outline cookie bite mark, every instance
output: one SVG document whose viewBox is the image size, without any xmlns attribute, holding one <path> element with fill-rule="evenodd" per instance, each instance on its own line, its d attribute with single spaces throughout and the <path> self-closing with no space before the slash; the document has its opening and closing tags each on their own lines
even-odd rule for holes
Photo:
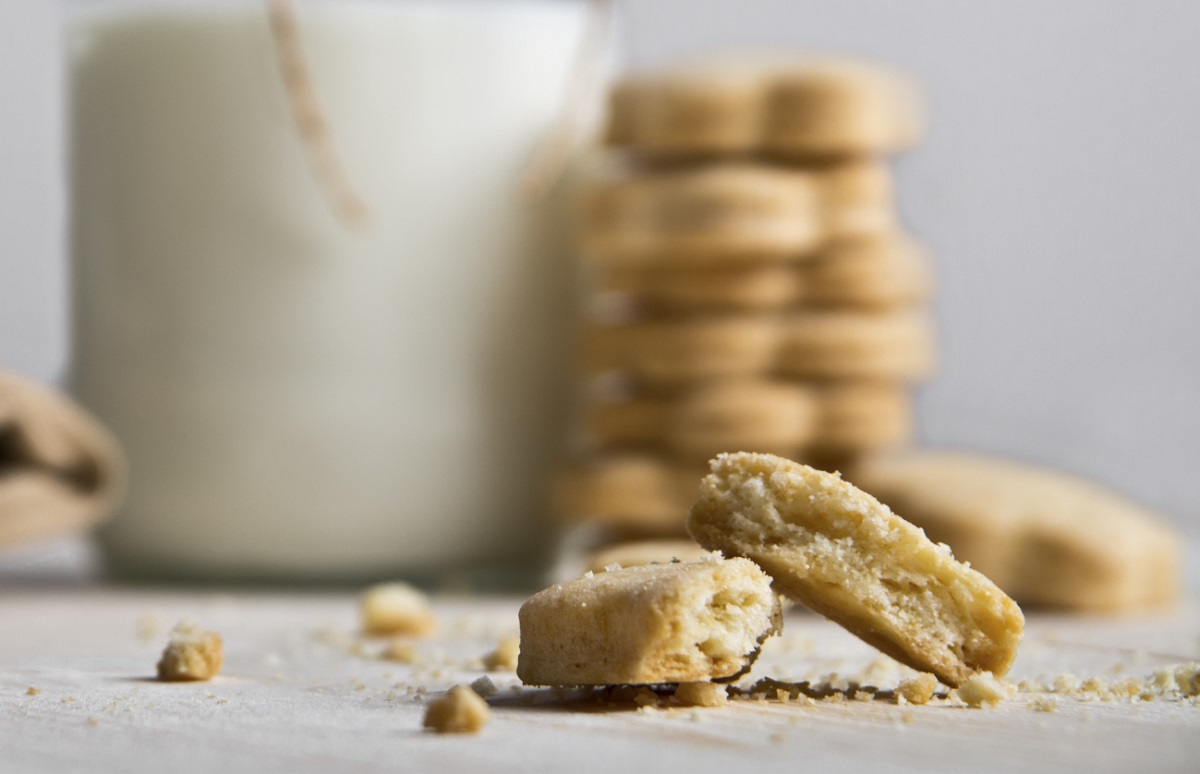
<svg viewBox="0 0 1200 774">
<path fill-rule="evenodd" d="M 946 546 L 930 542 L 922 531 L 892 513 L 886 506 L 834 475 L 768 454 L 719 454 L 702 484 L 686 525 L 691 536 L 705 548 L 751 559 L 775 579 L 775 589 L 834 621 L 902 663 L 937 676 L 945 684 L 956 687 L 976 672 L 989 671 L 998 676 L 1008 672 L 1023 631 L 1023 616 L 1018 606 L 983 575 L 956 561 Z"/>
<path fill-rule="evenodd" d="M 589 685 L 677 683 L 738 677 L 750 668 L 764 639 L 781 629 L 780 607 L 769 577 L 750 560 L 713 557 L 702 561 L 626 568 L 583 577 L 545 589 L 529 599 L 519 612 L 521 648 L 516 672 L 524 683 L 534 685 Z"/>
</svg>

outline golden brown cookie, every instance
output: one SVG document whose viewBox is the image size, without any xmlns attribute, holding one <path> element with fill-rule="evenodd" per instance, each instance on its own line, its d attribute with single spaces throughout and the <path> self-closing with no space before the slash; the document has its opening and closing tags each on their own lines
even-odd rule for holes
<svg viewBox="0 0 1200 774">
<path fill-rule="evenodd" d="M 666 408 L 662 399 L 646 397 L 636 397 L 628 400 L 618 401 L 596 402 L 586 407 L 584 419 L 588 439 L 601 446 L 661 446 L 665 435 L 665 422 Z"/>
<path fill-rule="evenodd" d="M 768 454 L 726 454 L 714 459 L 687 520 L 688 532 L 702 547 L 752 559 L 774 578 L 777 590 L 831 619 L 894 658 L 914 668 L 935 674 L 945 685 L 957 686 L 974 673 L 986 671 L 1003 676 L 1014 658 L 1023 630 L 1023 617 L 1018 606 L 984 575 L 955 560 L 948 547 L 931 542 L 921 530 L 891 512 L 888 507 L 836 476 Z"/>
<path fill-rule="evenodd" d="M 932 297 L 934 281 L 932 263 L 926 250 L 912 238 L 898 232 L 879 232 L 875 234 L 831 243 L 809 262 L 797 270 L 802 273 L 806 302 L 812 306 L 886 310 L 925 303 Z"/>
<path fill-rule="evenodd" d="M 783 331 L 780 319 L 769 315 L 729 315 L 656 321 L 617 326 L 597 327 L 588 332 L 588 359 L 592 372 L 625 371 L 641 382 L 658 387 L 675 387 L 708 379 L 752 376 L 768 372 L 776 366 Z"/>
<path fill-rule="evenodd" d="M 650 314 L 665 312 L 749 312 L 777 310 L 795 305 L 803 295 L 803 269 L 789 264 L 766 263 L 741 266 L 651 267 L 611 267 L 600 279 L 602 293 L 618 293 L 629 297 L 629 307 Z"/>
<path fill-rule="evenodd" d="M 636 531 L 674 534 L 680 532 L 699 477 L 699 471 L 680 467 L 662 457 L 640 454 L 614 454 L 580 463 L 562 472 L 556 481 L 555 510 L 560 518 L 570 521 L 582 521 L 632 529 Z"/>
<path fill-rule="evenodd" d="M 626 568 L 586 576 L 547 588 L 527 600 L 519 612 L 521 644 L 517 672 L 523 683 L 537 685 L 655 684 L 733 678 L 748 670 L 765 639 L 781 628 L 780 608 L 769 577 L 753 563 L 743 559 L 726 560 L 714 557 L 702 561 Z"/>
<path fill-rule="evenodd" d="M 660 539 L 623 542 L 594 551 L 587 559 L 586 566 L 588 571 L 599 573 L 614 567 L 626 568 L 654 564 L 668 564 L 678 561 L 683 562 L 698 561 L 711 553 L 689 539 Z"/>
<path fill-rule="evenodd" d="M 822 235 L 820 206 L 813 175 L 792 169 L 744 162 L 733 162 L 659 171 L 596 184 L 588 201 L 583 241 L 590 256 L 603 264 L 654 266 L 736 265 L 761 261 L 787 261 L 803 258 L 817 245 Z"/>
<path fill-rule="evenodd" d="M 927 451 L 865 460 L 848 474 L 859 485 L 927 531 L 931 538 L 949 544 L 959 558 L 986 574 L 1022 604 L 1092 611 L 1123 611 L 1163 604 L 1178 598 L 1180 588 L 1181 538 L 1147 509 L 1096 484 L 1058 472 L 1006 460 L 964 453 Z"/>
<path fill-rule="evenodd" d="M 897 445 L 910 439 L 914 426 L 912 398 L 906 385 L 885 382 L 837 381 L 823 385 L 818 392 L 819 416 L 815 437 L 809 451 L 820 457 L 833 458 L 853 455 Z"/>
<path fill-rule="evenodd" d="M 784 330 L 779 365 L 786 374 L 817 379 L 844 379 L 918 381 L 930 375 L 935 363 L 933 326 L 927 316 L 912 311 L 901 310 L 882 312 L 836 311 L 813 311 L 797 313 L 791 317 Z"/>
<path fill-rule="evenodd" d="M 889 231 L 895 231 L 898 224 L 891 173 L 884 161 L 875 157 L 850 159 L 822 166 L 816 178 L 821 202 L 826 240 L 835 241 Z"/>
<path fill-rule="evenodd" d="M 779 453 L 793 453 L 813 440 L 818 426 L 818 403 L 812 391 L 801 385 L 757 379 L 736 379 L 719 381 L 694 389 L 668 408 L 665 426 L 667 447 L 682 459 L 704 461 L 721 452 L 745 450 Z"/>
</svg>

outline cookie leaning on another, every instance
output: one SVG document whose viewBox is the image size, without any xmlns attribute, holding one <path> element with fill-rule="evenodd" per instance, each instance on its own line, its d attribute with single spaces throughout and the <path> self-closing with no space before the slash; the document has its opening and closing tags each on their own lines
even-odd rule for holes
<svg viewBox="0 0 1200 774">
<path fill-rule="evenodd" d="M 975 672 L 1007 673 L 1023 632 L 1023 617 L 1018 606 L 986 577 L 955 560 L 947 547 L 928 541 L 923 532 L 839 477 L 772 455 L 739 453 L 719 455 L 714 461 L 688 517 L 688 533 L 705 548 L 751 559 L 773 577 L 778 591 L 815 610 L 906 665 L 935 674 L 945 684 L 956 687 Z"/>
<path fill-rule="evenodd" d="M 764 639 L 781 629 L 780 605 L 771 588 L 770 578 L 750 560 L 712 558 L 703 561 L 627 568 L 581 577 L 543 590 L 526 601 L 520 610 L 520 654 L 516 673 L 525 684 L 540 685 L 649 684 L 733 679 L 749 670 Z"/>
</svg>

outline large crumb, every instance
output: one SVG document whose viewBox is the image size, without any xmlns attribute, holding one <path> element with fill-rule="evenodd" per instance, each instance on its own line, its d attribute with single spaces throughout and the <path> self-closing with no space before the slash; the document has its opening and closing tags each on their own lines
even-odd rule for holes
<svg viewBox="0 0 1200 774">
<path fill-rule="evenodd" d="M 1189 697 L 1200 696 L 1200 663 L 1192 662 L 1177 667 L 1174 674 L 1175 681 L 1182 696 Z"/>
<path fill-rule="evenodd" d="M 992 706 L 1009 697 L 1011 691 L 1008 685 L 994 677 L 991 673 L 986 671 L 969 676 L 957 689 L 958 697 L 972 708 L 979 708 L 986 704 Z"/>
<path fill-rule="evenodd" d="M 368 589 L 361 598 L 361 609 L 363 629 L 366 633 L 374 635 L 393 635 L 400 634 L 419 636 L 431 633 L 436 626 L 436 619 L 425 594 L 408 584 L 396 582 L 376 585 Z"/>
<path fill-rule="evenodd" d="M 899 703 L 906 703 L 918 705 L 924 705 L 930 701 L 937 686 L 937 680 L 932 674 L 923 673 L 913 678 L 902 681 L 895 690 L 895 695 Z"/>
<path fill-rule="evenodd" d="M 180 623 L 172 631 L 167 645 L 157 665 L 158 678 L 163 681 L 200 681 L 210 679 L 218 673 L 223 663 L 223 644 L 221 636 L 215 632 L 204 630 L 191 623 Z"/>
<path fill-rule="evenodd" d="M 727 688 L 723 685 L 711 682 L 685 682 L 679 684 L 674 694 L 674 698 L 683 705 L 690 706 L 714 707 L 724 705 L 728 700 Z"/>
<path fill-rule="evenodd" d="M 457 685 L 444 695 L 430 702 L 427 707 L 422 726 L 438 733 L 478 733 L 490 719 L 491 714 L 487 703 L 471 688 L 461 685 Z"/>
<path fill-rule="evenodd" d="M 515 671 L 518 661 L 520 649 L 519 638 L 514 636 L 508 636 L 500 639 L 496 649 L 483 657 L 482 661 L 485 668 L 490 671 Z"/>
</svg>

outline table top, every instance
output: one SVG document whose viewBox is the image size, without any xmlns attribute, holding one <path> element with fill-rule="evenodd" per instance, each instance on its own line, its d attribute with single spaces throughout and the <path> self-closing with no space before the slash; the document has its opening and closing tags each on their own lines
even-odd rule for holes
<svg viewBox="0 0 1200 774">
<path fill-rule="evenodd" d="M 360 636 L 355 592 L 171 590 L 43 581 L 0 585 L 0 753 L 6 771 L 365 771 L 385 769 L 480 771 L 678 769 L 712 773 L 748 764 L 767 770 L 847 770 L 850 766 L 899 771 L 1079 771 L 1118 770 L 1195 771 L 1200 754 L 1200 700 L 1168 695 L 1148 700 L 1101 700 L 1092 695 L 1033 693 L 1030 685 L 994 708 L 972 709 L 950 696 L 923 706 L 899 705 L 888 690 L 911 673 L 829 622 L 796 607 L 787 612 L 784 634 L 769 641 L 743 688 L 764 677 L 831 685 L 830 698 L 786 701 L 739 696 L 718 708 L 677 707 L 665 700 L 648 707 L 599 699 L 590 691 L 523 688 L 512 671 L 485 672 L 479 660 L 505 636 L 516 635 L 519 597 L 435 594 L 439 631 L 416 642 L 417 660 L 409 665 L 379 658 L 384 641 Z M 1196 594 L 1171 610 L 1113 618 L 1028 614 L 1026 637 L 1009 679 L 1048 683 L 1064 672 L 1109 683 L 1200 660 L 1200 600 Z M 187 684 L 156 682 L 153 670 L 171 626 L 183 619 L 220 632 L 225 640 L 225 667 L 213 681 Z M 491 720 L 479 735 L 436 735 L 421 729 L 430 696 L 486 675 L 494 685 Z"/>
</svg>

